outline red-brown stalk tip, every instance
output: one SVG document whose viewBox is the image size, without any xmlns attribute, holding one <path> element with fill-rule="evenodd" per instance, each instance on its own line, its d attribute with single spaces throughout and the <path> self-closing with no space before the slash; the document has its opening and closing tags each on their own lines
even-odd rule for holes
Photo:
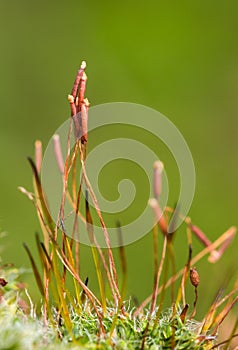
<svg viewBox="0 0 238 350">
<path fill-rule="evenodd" d="M 42 162 L 42 144 L 40 140 L 36 140 L 35 143 L 35 161 L 37 172 L 40 173 L 41 166 Z"/>
<path fill-rule="evenodd" d="M 59 169 L 61 174 L 63 175 L 64 173 L 64 162 L 62 152 L 61 150 L 60 137 L 58 134 L 54 134 L 53 137 L 54 148 L 55 156 L 57 163 Z"/>
</svg>

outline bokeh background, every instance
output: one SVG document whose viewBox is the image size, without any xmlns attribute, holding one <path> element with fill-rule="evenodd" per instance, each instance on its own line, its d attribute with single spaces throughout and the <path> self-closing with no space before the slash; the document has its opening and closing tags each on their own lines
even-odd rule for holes
<svg viewBox="0 0 238 350">
<path fill-rule="evenodd" d="M 33 205 L 16 189 L 20 184 L 31 190 L 31 173 L 25 157 L 33 154 L 34 141 L 39 138 L 45 146 L 56 129 L 69 115 L 67 100 L 75 74 L 82 59 L 87 61 L 88 86 L 87 95 L 92 105 L 116 101 L 125 101 L 143 104 L 158 110 L 169 118 L 179 129 L 188 143 L 195 162 L 197 180 L 195 197 L 190 212 L 192 218 L 213 241 L 230 226 L 238 224 L 238 187 L 237 183 L 238 175 L 237 157 L 238 141 L 237 133 L 238 87 L 238 46 L 237 42 L 238 24 L 238 2 L 234 0 L 186 1 L 173 2 L 161 1 L 57 1 L 34 2 L 26 0 L 18 1 L 0 1 L 0 36 L 1 40 L 0 89 L 1 122 L 0 135 L 0 157 L 1 161 L 0 180 L 0 228 L 8 234 L 2 241 L 5 248 L 2 254 L 5 262 L 12 262 L 19 266 L 30 267 L 21 243 L 26 240 L 34 253 L 34 233 L 39 227 Z M 129 270 L 128 293 L 133 295 L 141 302 L 151 291 L 153 277 L 151 234 L 126 248 Z M 237 267 L 237 239 L 222 260 L 214 266 L 207 263 L 206 259 L 197 266 L 201 276 L 199 316 L 210 303 L 225 277 Z M 179 232 L 176 239 L 177 265 L 181 266 L 185 263 L 184 246 L 186 241 L 184 232 Z M 88 262 L 91 258 L 85 248 L 85 259 L 88 269 L 86 274 L 93 274 L 93 269 Z M 33 295 L 36 288 L 31 275 L 26 275 Z M 194 241 L 194 251 L 200 249 L 201 245 Z M 177 172 L 173 180 L 177 181 Z M 166 166 L 167 159 L 162 159 Z"/>
</svg>

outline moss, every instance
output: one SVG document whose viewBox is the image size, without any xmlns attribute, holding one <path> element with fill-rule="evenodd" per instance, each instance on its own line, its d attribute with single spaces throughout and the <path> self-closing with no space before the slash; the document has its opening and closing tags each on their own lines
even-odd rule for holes
<svg viewBox="0 0 238 350">
<path fill-rule="evenodd" d="M 116 349 L 120 350 L 129 349 L 141 349 L 145 330 L 147 326 L 149 311 L 145 310 L 137 316 L 133 317 L 133 309 L 127 301 L 123 306 L 124 311 L 118 318 L 111 338 L 110 333 L 116 312 L 115 308 L 108 306 L 103 319 L 103 325 L 105 330 L 105 334 L 99 333 L 99 323 L 97 314 L 86 306 L 79 315 L 72 306 L 69 306 L 70 313 L 70 317 L 72 324 L 72 331 L 70 334 L 64 325 L 64 319 L 59 323 L 59 315 L 56 309 L 52 306 L 52 315 L 53 319 L 45 326 L 43 320 L 43 313 L 37 316 L 31 300 L 30 301 L 31 307 L 29 310 L 22 301 L 21 297 L 24 293 L 18 279 L 22 272 L 13 267 L 2 271 L 1 274 L 9 283 L 1 289 L 0 316 L 0 350 L 27 349 L 98 349 L 104 350 Z M 176 349 L 205 349 L 209 342 L 205 338 L 203 342 L 198 341 L 198 331 L 201 325 L 193 320 L 187 320 L 184 324 L 180 318 L 181 309 L 179 309 L 174 316 L 171 309 L 163 313 L 156 323 L 156 309 L 151 318 L 145 339 L 144 349 L 171 349 L 173 343 Z"/>
</svg>

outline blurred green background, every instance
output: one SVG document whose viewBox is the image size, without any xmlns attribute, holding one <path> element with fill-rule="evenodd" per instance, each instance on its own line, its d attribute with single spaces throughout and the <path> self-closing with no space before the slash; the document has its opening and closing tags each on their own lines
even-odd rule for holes
<svg viewBox="0 0 238 350">
<path fill-rule="evenodd" d="M 186 1 L 173 2 L 161 1 L 67 1 L 0 1 L 0 30 L 1 46 L 0 85 L 1 117 L 0 140 L 1 169 L 0 206 L 0 229 L 9 233 L 3 242 L 5 249 L 3 256 L 5 261 L 13 262 L 18 266 L 30 266 L 21 243 L 26 240 L 34 252 L 34 233 L 39 227 L 33 205 L 16 189 L 20 184 L 31 190 L 31 173 L 25 157 L 32 154 L 35 139 L 41 139 L 45 146 L 55 130 L 70 115 L 66 97 L 71 90 L 73 80 L 82 58 L 87 61 L 88 86 L 87 95 L 92 105 L 116 101 L 125 101 L 143 104 L 158 110 L 169 118 L 179 129 L 188 143 L 194 159 L 197 178 L 196 192 L 190 214 L 193 220 L 214 240 L 231 225 L 237 225 L 238 172 L 237 159 L 238 139 L 237 135 L 238 49 L 237 39 L 238 27 L 238 2 L 234 0 Z M 128 291 L 141 300 L 151 292 L 153 275 L 151 237 L 149 235 L 127 248 L 129 271 Z M 237 263 L 237 241 L 217 266 L 208 265 L 206 259 L 198 265 L 201 277 L 200 293 L 208 296 L 200 305 L 200 312 L 210 303 L 223 278 Z M 184 234 L 177 237 L 178 265 L 184 265 L 183 247 L 185 240 Z M 194 251 L 198 250 L 202 245 L 195 244 Z"/>
</svg>

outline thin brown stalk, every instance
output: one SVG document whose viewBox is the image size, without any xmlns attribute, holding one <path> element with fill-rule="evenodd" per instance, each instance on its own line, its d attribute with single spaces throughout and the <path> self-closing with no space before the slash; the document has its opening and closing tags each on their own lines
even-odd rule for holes
<svg viewBox="0 0 238 350">
<path fill-rule="evenodd" d="M 89 103 L 87 99 L 84 99 L 82 103 L 81 104 L 81 118 L 82 132 L 81 141 L 82 145 L 86 144 L 88 140 L 88 113 Z"/>
<path fill-rule="evenodd" d="M 148 316 L 146 327 L 144 331 L 143 337 L 142 344 L 141 348 L 144 349 L 146 338 L 149 327 L 151 321 L 152 315 L 155 309 L 157 300 L 157 294 L 160 278 L 162 271 L 164 263 L 166 253 L 167 245 L 167 235 L 164 235 L 164 242 L 162 252 L 162 254 L 159 267 L 157 267 L 157 268 L 154 280 L 154 286 L 153 290 L 152 301 L 149 315 Z M 159 317 L 159 313 L 157 311 L 154 323 L 154 328 L 156 325 Z M 155 230 L 156 235 L 157 234 L 157 230 Z M 155 228 L 157 225 L 154 226 L 154 227 Z"/>
<path fill-rule="evenodd" d="M 217 333 L 218 329 L 219 328 L 221 324 L 230 312 L 231 310 L 238 300 L 238 296 L 236 296 L 232 302 L 228 302 L 224 309 L 220 312 L 214 320 L 213 324 L 216 325 L 212 333 L 212 335 L 215 335 Z"/>
<path fill-rule="evenodd" d="M 62 192 L 60 209 L 58 215 L 57 219 L 57 223 L 55 233 L 55 238 L 57 238 L 57 227 L 61 225 L 60 224 L 64 222 L 64 210 L 66 198 L 68 190 L 68 181 L 69 173 L 70 153 L 71 150 L 70 145 L 70 141 L 72 133 L 72 120 L 70 120 L 70 126 L 68 134 L 67 143 L 67 152 L 64 169 L 63 182 L 63 188 Z"/>
<path fill-rule="evenodd" d="M 165 235 L 164 238 L 164 240 L 162 252 L 160 263 L 157 273 L 156 280 L 156 282 L 154 290 L 152 297 L 151 311 L 150 312 L 152 316 L 152 312 L 154 312 L 156 306 L 157 300 L 158 291 L 160 279 L 162 272 L 165 260 L 166 253 L 167 249 L 167 235 Z M 158 312 L 155 319 L 159 318 L 159 314 Z M 156 323 L 156 319 L 155 321 L 154 326 Z"/>
<path fill-rule="evenodd" d="M 76 272 L 79 276 L 80 273 L 80 248 L 78 240 L 76 240 L 75 245 L 75 258 Z"/>
<path fill-rule="evenodd" d="M 115 284 L 108 268 L 105 258 L 101 249 L 99 245 L 95 236 L 94 234 L 94 243 L 99 253 L 104 269 L 106 273 L 112 294 L 115 301 L 115 303 L 117 303 L 118 297 L 117 286 L 115 286 Z M 84 178 L 84 174 L 81 179 L 80 186 L 78 191 L 77 200 L 77 205 L 75 218 L 74 225 L 74 230 L 76 229 L 77 221 L 77 213 L 79 209 L 79 204 L 81 196 L 81 194 L 82 182 Z"/>
<path fill-rule="evenodd" d="M 168 250 L 168 254 L 171 262 L 172 272 L 172 276 L 175 276 L 176 272 L 175 258 L 174 249 L 172 241 L 168 239 L 168 246 L 167 244 Z M 175 278 L 171 283 L 171 301 L 173 309 L 173 315 L 175 312 Z"/>
<path fill-rule="evenodd" d="M 81 76 L 78 92 L 78 97 L 77 104 L 78 104 L 77 108 L 77 112 L 81 112 L 82 108 L 82 105 L 84 102 L 86 88 L 87 76 L 85 72 L 83 72 L 82 77 Z"/>
<path fill-rule="evenodd" d="M 157 272 L 154 287 L 154 291 L 152 296 L 151 313 L 152 314 L 154 312 L 157 300 L 158 291 L 160 279 L 162 271 L 164 264 L 166 252 L 167 246 L 167 235 L 164 236 L 164 241 L 162 251 L 160 262 Z"/>
<path fill-rule="evenodd" d="M 75 157 L 73 158 L 72 171 L 72 199 L 74 204 L 76 208 L 78 207 L 77 204 L 77 166 L 78 154 L 77 149 L 78 151 L 78 144 L 76 149 L 74 149 Z"/>
<path fill-rule="evenodd" d="M 83 155 L 81 145 L 80 148 L 81 160 L 83 175 L 84 175 L 84 179 L 90 195 L 92 199 L 95 208 L 101 224 L 104 235 L 105 241 L 108 249 L 109 259 L 110 271 L 112 276 L 112 280 L 115 287 L 118 295 L 118 299 L 120 299 L 120 293 L 118 289 L 118 278 L 114 260 L 113 256 L 109 237 L 106 226 L 101 213 L 98 202 L 91 185 L 86 173 L 85 164 L 83 159 Z"/>
<path fill-rule="evenodd" d="M 121 293 L 121 297 L 118 304 L 117 311 L 113 319 L 113 320 L 110 331 L 110 340 L 113 335 L 119 315 L 121 311 L 124 313 L 124 310 L 123 303 L 126 291 L 127 279 L 127 267 L 125 250 L 122 235 L 121 227 L 120 222 L 117 222 L 118 233 L 119 249 L 119 253 L 121 266 L 122 272 L 122 282 Z"/>
<path fill-rule="evenodd" d="M 185 290 L 186 280 L 187 282 L 188 276 L 188 271 L 190 270 L 192 254 L 192 246 L 193 245 L 189 244 L 189 250 L 188 259 L 183 271 L 182 279 L 181 280 L 181 284 L 179 288 L 177 297 L 176 304 L 177 306 L 180 302 L 182 296 L 182 298 L 183 305 L 186 305 Z"/>
<path fill-rule="evenodd" d="M 73 198 L 72 201 L 75 207 L 75 214 L 73 228 L 72 234 L 72 238 L 70 244 L 71 250 L 73 246 L 74 241 L 75 243 L 75 266 L 77 274 L 80 275 L 80 254 L 79 237 L 75 236 L 78 230 L 78 222 L 79 210 L 80 196 L 82 184 L 82 178 L 81 176 L 79 188 L 77 195 L 77 182 L 76 178 L 77 170 L 77 165 L 78 147 L 78 143 L 77 145 L 74 149 L 75 156 L 74 157 L 72 167 L 72 194 Z M 86 224 L 86 219 L 85 222 Z"/>
<path fill-rule="evenodd" d="M 117 287 L 109 271 L 102 251 L 95 237 L 94 238 L 94 242 L 96 246 L 98 251 L 104 268 L 109 282 L 113 297 L 115 301 L 116 303 L 119 297 L 119 292 Z M 81 195 L 82 185 L 82 183 L 84 179 L 84 175 L 83 173 L 80 182 L 80 184 L 77 195 L 77 201 L 75 211 L 75 215 L 73 231 L 73 238 L 77 228 L 77 218 L 80 213 L 79 212 L 79 207 Z M 79 273 L 79 259 L 78 255 L 79 249 L 79 245 L 77 241 L 76 244 L 76 257 L 77 261 L 76 262 L 76 266 L 78 266 L 77 270 Z M 77 147 L 75 147 L 73 155 L 77 150 L 81 147 L 79 141 L 77 141 Z M 86 223 L 85 218 L 83 221 Z M 84 158 L 84 154 L 82 157 Z M 73 241 L 74 240 L 70 241 L 73 242 Z"/>
<path fill-rule="evenodd" d="M 76 142 L 73 153 L 71 158 L 67 164 L 68 164 L 67 174 L 66 172 L 65 174 L 65 165 L 63 160 L 60 142 L 58 135 L 55 135 L 54 138 L 55 154 L 58 166 L 60 171 L 63 176 L 63 184 L 64 188 L 63 192 L 66 192 L 67 197 L 73 208 L 76 206 L 76 217 L 80 216 L 80 217 L 84 222 L 85 220 L 81 213 L 79 213 L 79 204 L 74 205 L 74 202 L 71 197 L 69 192 L 65 187 L 65 183 L 64 179 L 69 177 L 68 176 L 71 169 L 72 167 L 73 169 L 73 174 L 74 172 L 74 165 L 76 165 L 78 146 Z M 77 272 L 79 275 L 79 247 L 77 239 L 76 241 L 76 262 Z M 75 226 L 77 224 L 77 220 L 75 218 L 75 221 L 72 239 L 71 242 L 71 248 L 73 243 L 74 234 L 75 233 L 77 228 Z M 63 236 L 65 235 L 65 231 L 63 222 L 65 222 L 64 221 L 61 217 L 61 226 L 63 230 Z M 73 180 L 73 186 L 76 186 L 76 174 L 74 174 L 75 176 Z M 64 274 L 63 278 L 65 278 L 65 275 L 66 271 L 64 268 Z M 64 244 L 64 238 L 66 237 L 63 237 L 63 242 Z"/>
<path fill-rule="evenodd" d="M 55 156 L 59 170 L 62 175 L 64 175 L 64 171 L 65 163 L 63 159 L 62 151 L 60 142 L 60 138 L 58 134 L 56 134 L 53 136 L 54 150 Z"/>
<path fill-rule="evenodd" d="M 191 261 L 191 265 L 194 265 L 199 261 L 206 255 L 208 254 L 219 246 L 230 236 L 230 232 L 235 230 L 236 232 L 236 227 L 231 227 L 224 233 L 214 242 L 208 247 L 205 248 L 194 257 Z M 147 297 L 135 311 L 133 315 L 136 317 L 146 306 L 152 299 L 152 294 L 148 297 Z M 182 276 L 183 272 L 184 269 L 182 269 L 176 273 L 176 275 L 169 278 L 164 287 L 166 289 L 175 281 L 180 277 Z M 157 295 L 161 292 L 162 288 L 161 286 L 157 291 Z"/>
<path fill-rule="evenodd" d="M 236 288 L 234 289 L 218 302 L 217 307 L 221 306 L 221 305 L 229 299 L 236 293 L 238 292 L 238 288 Z"/>
<path fill-rule="evenodd" d="M 57 222 L 57 226 L 60 226 L 60 222 L 64 222 L 64 210 L 66 198 L 68 187 L 68 178 L 69 174 L 68 170 L 69 160 L 69 155 L 67 155 L 65 163 L 63 179 L 63 187 L 61 200 L 61 204 L 60 209 L 58 215 Z"/>
<path fill-rule="evenodd" d="M 176 203 L 175 208 L 174 213 L 169 223 L 167 231 L 168 231 L 167 235 L 168 243 L 168 252 L 171 263 L 172 271 L 172 276 L 175 276 L 176 272 L 175 255 L 173 243 L 174 238 L 176 230 L 176 227 L 177 221 L 179 217 L 179 207 Z M 175 298 L 175 279 L 171 284 L 171 300 L 173 312 L 173 316 L 175 316 L 176 309 Z M 173 336 L 174 338 L 174 333 Z"/>
<path fill-rule="evenodd" d="M 152 314 L 155 308 L 156 302 L 156 291 L 158 287 L 158 268 L 159 264 L 158 259 L 158 228 L 157 224 L 155 224 L 152 231 L 153 235 L 153 251 L 154 269 L 154 285 L 153 289 L 155 297 L 154 299 L 152 296 L 151 313 Z"/>
<path fill-rule="evenodd" d="M 208 258 L 208 262 L 214 263 L 218 261 L 221 257 L 230 244 L 233 239 L 236 232 L 236 228 L 232 226 L 230 233 L 231 234 L 227 236 L 227 240 L 223 242 L 219 250 L 211 250 L 210 255 Z M 186 223 L 201 242 L 207 247 L 212 243 L 201 229 L 197 226 L 191 223 L 191 219 L 189 217 L 185 217 L 179 213 L 179 217 Z M 169 207 L 165 207 L 165 212 L 168 212 L 173 213 L 174 209 Z"/>
<path fill-rule="evenodd" d="M 95 307 L 95 305 L 94 300 L 101 308 L 101 304 L 100 302 L 97 298 L 92 292 L 84 283 L 81 279 L 76 273 L 74 268 L 70 263 L 68 259 L 62 249 L 59 245 L 57 241 L 52 236 L 50 237 L 53 244 L 55 246 L 56 252 L 60 260 L 70 273 L 79 283 L 84 290 L 91 302 L 93 301 L 92 305 Z"/>
<path fill-rule="evenodd" d="M 112 293 L 112 295 L 116 304 L 118 303 L 118 297 L 117 290 L 115 290 L 115 285 L 113 282 L 113 280 L 108 267 L 103 253 L 102 250 L 99 245 L 95 236 L 94 234 L 93 236 L 93 243 L 96 247 L 98 251 L 99 255 L 103 265 L 103 267 L 106 273 L 110 287 L 110 289 Z"/>
<path fill-rule="evenodd" d="M 165 296 L 166 287 L 165 289 L 166 284 L 167 276 L 168 278 L 169 265 L 168 248 L 168 243 L 166 246 L 165 258 L 163 263 L 164 267 L 163 282 L 160 288 L 158 288 L 157 292 L 157 296 L 160 294 L 160 297 L 158 308 L 156 314 L 156 320 L 158 320 L 160 316 L 164 302 Z M 155 328 L 156 324 L 154 321 L 154 326 Z M 160 293 L 159 294 L 159 289 L 160 291 Z M 152 296 L 151 299 L 152 301 Z M 168 237 L 167 238 L 168 240 Z"/>
<path fill-rule="evenodd" d="M 99 253 L 104 269 L 105 270 L 112 294 L 112 295 L 114 299 L 116 305 L 118 303 L 119 295 L 118 295 L 119 293 L 117 289 L 115 288 L 115 284 L 111 275 L 108 267 L 103 253 L 95 237 L 94 235 L 94 242 L 97 249 Z"/>
<path fill-rule="evenodd" d="M 102 307 L 104 314 L 106 311 L 106 304 L 105 287 L 103 281 L 101 269 L 98 257 L 97 251 L 95 247 L 95 238 L 94 233 L 93 222 L 89 207 L 87 190 L 86 192 L 85 200 L 86 220 L 87 224 L 86 225 L 89 238 L 91 244 L 91 248 L 97 275 L 100 293 L 101 297 Z"/>
<path fill-rule="evenodd" d="M 68 100 L 70 105 L 71 113 L 71 117 L 75 116 L 77 113 L 75 102 L 75 100 L 73 96 L 72 95 L 68 95 Z"/>
<path fill-rule="evenodd" d="M 238 334 L 235 334 L 236 331 L 238 327 L 238 318 L 237 318 L 235 323 L 232 329 L 230 336 L 226 341 L 226 343 L 225 341 L 226 345 L 224 349 L 225 350 L 231 349 L 230 348 L 230 344 L 232 340 L 235 336 L 238 336 Z"/>
<path fill-rule="evenodd" d="M 154 182 L 153 180 L 154 188 L 154 196 L 157 200 L 161 194 L 162 188 L 162 174 L 164 167 L 163 163 L 161 161 L 158 161 L 154 162 Z"/>
<path fill-rule="evenodd" d="M 204 245 L 207 246 L 211 245 L 212 242 L 208 239 L 204 232 L 202 232 L 202 230 L 197 226 L 191 223 L 190 226 L 191 231 L 193 232 Z"/>
<path fill-rule="evenodd" d="M 204 245 L 204 246 L 209 247 L 211 244 L 212 243 L 201 229 L 197 226 L 191 223 L 189 225 L 191 230 Z M 221 255 L 220 254 L 217 250 L 212 250 L 214 251 L 211 251 L 209 259 L 210 262 L 215 262 L 219 259 Z"/>
<path fill-rule="evenodd" d="M 236 231 L 237 230 L 231 230 L 230 234 L 218 250 L 218 253 L 221 257 L 223 254 L 229 246 L 231 243 L 235 235 Z"/>
<path fill-rule="evenodd" d="M 122 274 L 122 278 L 121 297 L 121 303 L 122 305 L 125 295 L 126 291 L 127 279 L 127 265 L 125 249 L 122 234 L 121 227 L 119 221 L 117 224 L 118 231 L 119 249 L 119 253 L 121 266 Z"/>
<path fill-rule="evenodd" d="M 216 296 L 214 301 L 210 307 L 209 311 L 208 311 L 204 320 L 200 328 L 199 333 L 206 334 L 207 331 L 209 330 L 213 323 L 215 314 L 217 309 L 217 306 L 221 297 L 222 291 L 223 290 L 219 290 Z"/>
<path fill-rule="evenodd" d="M 53 234 L 51 230 L 48 226 L 44 219 L 41 209 L 38 205 L 37 202 L 33 202 L 36 208 L 41 225 L 47 232 L 49 237 L 50 238 L 52 243 L 57 247 L 56 251 L 57 255 L 61 255 L 60 254 L 57 250 L 58 249 L 61 253 L 63 257 L 60 259 L 62 263 L 62 259 L 64 258 L 66 262 L 66 263 L 62 265 L 66 268 L 67 268 L 65 264 L 69 263 L 68 264 L 68 269 L 76 280 L 80 283 L 81 281 L 77 274 L 76 275 L 72 266 L 71 266 L 62 249 L 57 242 L 55 238 L 55 234 Z M 91 291 L 89 291 L 90 296 L 86 293 L 88 295 L 89 299 L 92 303 L 93 306 L 96 307 L 93 301 L 93 297 L 100 304 L 96 297 L 95 297 Z M 60 282 L 58 277 L 57 287 L 58 286 L 58 293 L 59 291 L 62 295 L 62 291 L 60 292 L 59 288 L 63 288 L 63 282 Z M 53 261 L 53 251 L 52 251 L 49 262 Z M 59 283 L 59 287 L 58 284 L 58 282 Z M 47 255 L 48 257 L 48 252 Z"/>
<path fill-rule="evenodd" d="M 237 334 L 233 334 L 232 337 L 213 346 L 209 349 L 213 350 L 211 349 L 217 349 L 215 348 L 219 349 L 222 345 L 226 344 L 226 348 L 225 346 L 224 350 L 227 350 L 229 347 L 230 342 L 233 338 L 238 337 L 238 332 Z M 237 346 L 236 348 L 233 350 L 237 350 Z"/>
<path fill-rule="evenodd" d="M 185 291 L 185 287 L 188 277 L 188 273 L 190 269 L 192 256 L 192 236 L 191 231 L 189 226 L 187 226 L 186 232 L 187 232 L 188 250 L 189 251 L 188 256 L 187 264 L 185 266 L 184 271 L 181 282 L 181 292 L 183 303 L 184 306 L 186 304 Z M 177 305 L 180 301 L 179 296 L 179 292 L 178 294 L 177 301 Z"/>
<path fill-rule="evenodd" d="M 74 271 L 68 260 L 62 251 L 61 249 L 60 253 L 58 249 L 57 248 L 56 252 L 59 258 L 62 263 L 67 269 L 70 273 L 78 282 L 81 286 L 92 304 L 93 307 L 98 317 L 103 333 L 105 334 L 104 325 L 103 327 L 102 320 L 102 316 L 99 312 L 97 307 L 96 306 L 94 301 L 96 301 L 99 306 L 101 307 L 101 304 L 94 294 L 91 291 L 85 284 L 81 279 Z"/>
<path fill-rule="evenodd" d="M 168 230 L 168 226 L 162 211 L 158 202 L 155 198 L 151 198 L 148 203 L 153 210 L 154 210 L 154 214 L 157 222 L 163 234 L 167 234 Z"/>
<path fill-rule="evenodd" d="M 79 188 L 77 195 L 77 200 L 76 204 L 74 221 L 73 228 L 71 244 L 71 247 L 74 239 L 76 240 L 75 245 L 76 264 L 76 270 L 79 276 L 80 272 L 80 261 L 79 256 L 80 252 L 79 241 L 79 237 L 75 238 L 75 234 L 78 230 L 78 222 L 79 208 L 81 195 L 82 183 L 82 178 L 81 176 Z M 85 222 L 86 224 L 86 221 Z"/>
</svg>

